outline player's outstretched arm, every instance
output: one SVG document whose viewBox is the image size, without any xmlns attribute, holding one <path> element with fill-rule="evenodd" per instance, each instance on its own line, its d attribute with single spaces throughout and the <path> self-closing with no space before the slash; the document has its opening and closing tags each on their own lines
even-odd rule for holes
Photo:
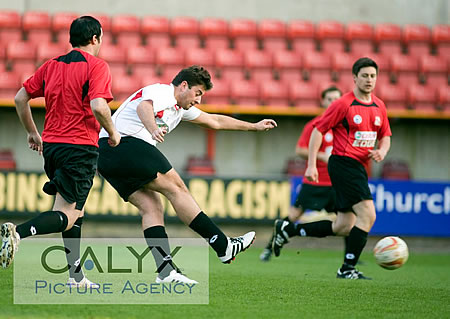
<svg viewBox="0 0 450 319">
<path fill-rule="evenodd" d="M 18 115 L 21 122 L 28 134 L 28 142 L 29 148 L 42 154 L 43 146 L 41 137 L 37 129 L 34 121 L 32 115 L 31 109 L 29 103 L 28 103 L 31 98 L 23 86 L 17 93 L 15 97 L 15 103 L 16 111 Z"/>
<path fill-rule="evenodd" d="M 277 127 L 277 123 L 272 119 L 265 119 L 255 123 L 239 120 L 229 116 L 217 114 L 210 114 L 203 111 L 198 117 L 190 122 L 209 128 L 217 130 L 230 130 L 253 131 L 267 131 L 276 127 Z"/>
</svg>

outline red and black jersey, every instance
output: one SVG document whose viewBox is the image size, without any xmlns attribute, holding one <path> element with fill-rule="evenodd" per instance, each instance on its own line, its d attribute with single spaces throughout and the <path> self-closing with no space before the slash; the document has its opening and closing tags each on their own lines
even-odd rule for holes
<svg viewBox="0 0 450 319">
<path fill-rule="evenodd" d="M 383 137 L 392 135 L 387 116 L 386 108 L 384 102 L 372 94 L 372 102 L 368 104 L 360 101 L 356 98 L 353 92 L 349 92 L 333 102 L 327 109 L 320 120 L 314 125 L 323 134 L 332 129 L 334 136 L 333 150 L 331 154 L 354 158 L 367 167 L 369 160 L 369 150 L 373 149 L 377 140 L 379 140 Z"/>
<path fill-rule="evenodd" d="M 317 159 L 317 167 L 319 175 L 319 182 L 312 182 L 305 178 L 303 178 L 303 183 L 321 186 L 331 186 L 331 181 L 329 176 L 327 167 L 327 163 Z M 297 146 L 303 148 L 308 148 L 309 143 L 311 134 L 316 123 L 321 119 L 322 115 L 315 118 L 307 123 L 304 128 L 301 135 L 298 140 Z M 323 133 L 322 143 L 319 149 L 319 152 L 329 153 L 330 155 L 333 147 L 333 134 L 332 130 L 330 130 L 324 134 Z"/>
<path fill-rule="evenodd" d="M 112 100 L 111 85 L 111 76 L 109 68 L 106 62 L 80 49 L 75 49 L 66 54 L 49 60 L 38 69 L 35 74 L 25 81 L 23 85 L 27 92 L 32 98 L 45 96 L 46 111 L 44 129 L 42 136 L 43 142 L 56 143 L 62 143 L 98 146 L 98 136 L 100 125 L 94 116 L 89 102 L 96 98 L 103 98 L 108 102 Z"/>
</svg>

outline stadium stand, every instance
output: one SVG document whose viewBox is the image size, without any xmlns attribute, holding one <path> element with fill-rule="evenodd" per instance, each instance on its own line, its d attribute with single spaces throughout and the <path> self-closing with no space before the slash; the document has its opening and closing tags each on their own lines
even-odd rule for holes
<svg viewBox="0 0 450 319">
<path fill-rule="evenodd" d="M 446 56 L 450 56 L 450 25 L 435 25 L 432 29 L 432 44 L 433 44 L 438 55 L 445 57 Z"/>
<path fill-rule="evenodd" d="M 322 21 L 317 24 L 316 38 L 318 39 L 320 48 L 322 52 L 330 53 L 339 52 L 345 52 L 345 42 L 344 37 L 345 29 L 343 24 L 339 22 L 335 21 Z"/>
<path fill-rule="evenodd" d="M 116 40 L 116 43 L 120 46 L 124 48 L 131 45 L 142 45 L 142 37 L 140 31 L 140 19 L 133 15 L 118 15 L 111 18 L 111 31 Z"/>
<path fill-rule="evenodd" d="M 228 34 L 228 23 L 226 20 L 217 18 L 204 18 L 200 23 L 200 34 L 203 40 L 203 44 L 205 48 L 212 50 L 219 49 L 225 49 L 230 47 L 230 42 Z"/>
<path fill-rule="evenodd" d="M 150 74 L 151 75 L 155 74 L 155 51 L 151 48 L 147 46 L 137 45 L 128 47 L 126 54 L 126 61 L 131 74 L 135 75 L 139 77 Z"/>
<path fill-rule="evenodd" d="M 331 81 L 331 60 L 330 56 L 328 52 L 305 52 L 303 56 L 302 64 L 303 76 L 305 80 L 317 83 L 323 82 L 327 82 Z"/>
<path fill-rule="evenodd" d="M 233 43 L 233 47 L 242 51 L 252 49 L 258 49 L 257 28 L 257 24 L 255 21 L 248 19 L 234 19 L 229 22 L 229 34 L 232 39 Z"/>
<path fill-rule="evenodd" d="M 377 92 L 380 97 L 385 103 L 390 110 L 406 110 L 408 105 L 407 98 L 407 94 L 405 86 L 400 83 L 396 85 L 390 84 L 379 85 L 377 88 Z"/>
<path fill-rule="evenodd" d="M 9 171 L 14 171 L 16 168 L 16 163 L 13 152 L 12 150 L 0 150 L 0 170 Z"/>
<path fill-rule="evenodd" d="M 212 81 L 214 86 L 212 90 L 208 91 L 202 99 L 203 103 L 219 105 L 224 105 L 231 104 L 230 101 L 230 86 L 228 81 L 227 80 L 215 79 L 213 77 Z"/>
<path fill-rule="evenodd" d="M 411 109 L 414 109 L 420 111 L 433 111 L 437 104 L 437 93 L 435 85 L 425 85 L 427 86 L 419 85 L 409 85 L 407 91 L 408 104 Z"/>
<path fill-rule="evenodd" d="M 235 80 L 230 83 L 230 95 L 232 104 L 236 104 L 246 106 L 256 106 L 260 104 L 259 95 L 259 88 L 256 82 L 252 81 L 244 80 Z"/>
<path fill-rule="evenodd" d="M 221 49 L 216 51 L 215 57 L 216 65 L 218 72 L 221 78 L 229 80 L 241 80 L 245 78 L 244 63 L 244 57 L 243 52 L 238 50 L 226 49 Z"/>
<path fill-rule="evenodd" d="M 351 22 L 346 25 L 344 37 L 350 52 L 354 55 L 364 56 L 371 55 L 374 51 L 374 34 L 372 26 L 366 23 L 356 22 Z"/>
<path fill-rule="evenodd" d="M 0 10 L 0 44 L 6 44 L 10 42 L 23 40 L 22 39 L 21 17 L 20 14 L 14 11 L 4 10 Z"/>
<path fill-rule="evenodd" d="M 264 81 L 260 83 L 260 94 L 261 100 L 263 105 L 280 106 L 287 106 L 290 104 L 288 96 L 288 86 L 285 84 L 279 81 L 267 80 L 269 81 Z"/>
<path fill-rule="evenodd" d="M 279 20 L 271 19 L 262 19 L 258 24 L 257 34 L 262 44 L 263 49 L 268 52 L 274 52 L 287 49 L 286 32 L 286 26 L 284 22 Z"/>
<path fill-rule="evenodd" d="M 215 174 L 215 170 L 213 162 L 207 156 L 203 157 L 196 157 L 192 156 L 190 157 L 189 157 L 185 168 L 185 172 L 189 175 L 206 176 L 211 176 Z"/>
<path fill-rule="evenodd" d="M 31 42 L 35 44 L 42 43 L 47 43 L 52 42 L 53 39 L 51 27 L 51 17 L 48 12 L 38 11 L 28 11 L 23 14 L 22 19 L 22 27 L 26 37 L 27 41 Z"/>
<path fill-rule="evenodd" d="M 292 157 L 287 159 L 285 165 L 284 170 L 283 170 L 286 175 L 291 176 L 303 176 L 305 172 L 307 164 L 305 160 L 300 158 L 296 156 L 297 157 Z"/>
<path fill-rule="evenodd" d="M 61 44 L 68 44 L 70 39 L 69 31 L 71 23 L 74 19 L 78 17 L 77 13 L 63 12 L 54 13 L 51 19 L 51 29 L 54 34 L 55 41 Z"/>
<path fill-rule="evenodd" d="M 425 56 L 431 54 L 431 34 L 430 29 L 424 25 L 414 24 L 405 25 L 402 32 L 403 40 L 406 50 L 408 54 L 416 57 Z"/>
<path fill-rule="evenodd" d="M 375 26 L 374 34 L 374 38 L 377 46 L 378 52 L 384 54 L 399 54 L 403 52 L 402 45 L 402 36 L 401 27 L 397 25 L 389 23 L 380 23 Z"/>
<path fill-rule="evenodd" d="M 244 52 L 244 66 L 250 78 L 254 80 L 259 82 L 271 80 L 273 79 L 273 69 L 272 56 L 269 52 L 265 51 L 257 50 L 248 50 Z"/>
<path fill-rule="evenodd" d="M 294 51 L 302 53 L 309 51 L 316 51 L 315 28 L 315 26 L 311 21 L 297 20 L 290 22 L 287 27 L 287 35 L 291 43 L 291 46 Z"/>
<path fill-rule="evenodd" d="M 383 162 L 382 167 L 381 178 L 385 179 L 402 180 L 408 180 L 412 178 L 410 169 L 408 164 L 406 161 L 397 159 L 388 159 Z"/>
<path fill-rule="evenodd" d="M 189 17 L 176 17 L 171 20 L 170 27 L 170 32 L 174 39 L 176 47 L 185 50 L 200 47 L 200 40 L 199 23 L 197 19 Z"/>
<path fill-rule="evenodd" d="M 162 47 L 171 47 L 171 38 L 169 32 L 170 27 L 168 18 L 160 16 L 146 16 L 141 19 L 141 34 L 143 35 L 145 44 L 149 47 L 154 49 Z"/>
<path fill-rule="evenodd" d="M 318 90 L 318 85 L 314 82 L 293 82 L 289 84 L 289 89 L 288 93 L 291 104 L 297 108 L 303 109 L 304 108 L 314 108 L 319 109 Z"/>
<path fill-rule="evenodd" d="M 171 47 L 161 47 L 156 50 L 156 57 L 155 61 L 158 69 L 158 74 L 164 77 L 174 77 L 179 71 L 179 70 L 185 66 L 185 61 L 184 54 L 183 50 Z"/>
<path fill-rule="evenodd" d="M 449 81 L 450 69 L 450 64 L 446 61 L 444 57 L 440 56 L 422 55 L 424 56 L 419 57 L 419 69 L 421 82 L 424 82 L 430 85 L 437 87 L 443 85 L 448 85 Z"/>
</svg>

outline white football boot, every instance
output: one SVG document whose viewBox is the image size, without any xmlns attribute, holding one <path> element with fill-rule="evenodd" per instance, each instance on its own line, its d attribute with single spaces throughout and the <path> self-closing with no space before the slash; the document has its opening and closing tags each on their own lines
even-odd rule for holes
<svg viewBox="0 0 450 319">
<path fill-rule="evenodd" d="M 2 241 L 1 243 L 0 258 L 0 263 L 3 268 L 8 268 L 11 264 L 18 249 L 20 238 L 19 234 L 16 231 L 16 226 L 12 223 L 8 222 L 1 225 L 0 229 L 0 233 Z"/>
<path fill-rule="evenodd" d="M 169 275 L 162 279 L 157 276 L 155 282 L 158 283 L 179 283 L 194 284 L 198 284 L 198 282 L 194 280 L 190 279 L 181 273 L 177 272 L 174 268 L 169 274 Z"/>
<path fill-rule="evenodd" d="M 225 255 L 219 258 L 222 262 L 228 264 L 232 262 L 235 258 L 237 254 L 241 252 L 246 250 L 254 242 L 255 238 L 255 233 L 256 232 L 252 231 L 247 233 L 242 236 L 236 237 L 228 237 L 228 243 Z"/>
</svg>

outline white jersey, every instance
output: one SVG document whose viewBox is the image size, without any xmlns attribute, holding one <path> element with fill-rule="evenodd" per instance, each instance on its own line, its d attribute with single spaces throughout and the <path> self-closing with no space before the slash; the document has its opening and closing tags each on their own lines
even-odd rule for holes
<svg viewBox="0 0 450 319">
<path fill-rule="evenodd" d="M 145 128 L 137 113 L 137 106 L 144 100 L 152 100 L 156 124 L 160 127 L 165 127 L 168 133 L 175 129 L 181 120 L 188 121 L 196 119 L 201 114 L 201 110 L 193 106 L 189 110 L 185 110 L 177 105 L 177 102 L 174 96 L 174 87 L 172 84 L 168 85 L 159 83 L 144 87 L 131 95 L 116 111 L 112 116 L 112 120 L 121 137 L 132 136 L 143 140 L 155 146 L 157 143 L 152 137 L 150 132 Z M 100 138 L 109 136 L 103 127 L 100 133 Z"/>
</svg>

